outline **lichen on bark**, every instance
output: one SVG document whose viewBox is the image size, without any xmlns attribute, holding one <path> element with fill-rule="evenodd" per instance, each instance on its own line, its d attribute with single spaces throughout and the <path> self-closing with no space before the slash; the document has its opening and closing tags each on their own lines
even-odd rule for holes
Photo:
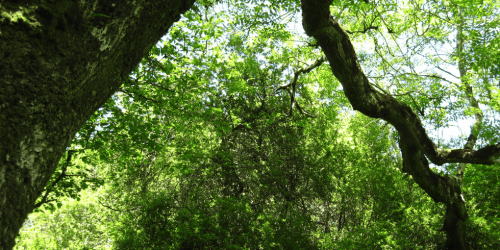
<svg viewBox="0 0 500 250">
<path fill-rule="evenodd" d="M 33 1 L 26 3 L 11 1 L 3 2 L 0 8 L 0 136 L 0 244 L 0 250 L 13 248 L 18 231 L 53 172 L 59 159 L 75 134 L 82 125 L 119 87 L 124 79 L 150 49 L 167 31 L 172 24 L 179 19 L 181 14 L 190 8 L 194 1 L 146 1 L 146 0 L 113 4 L 115 1 L 66 1 Z M 106 30 L 100 34 L 101 41 L 91 34 L 93 29 Z"/>
</svg>

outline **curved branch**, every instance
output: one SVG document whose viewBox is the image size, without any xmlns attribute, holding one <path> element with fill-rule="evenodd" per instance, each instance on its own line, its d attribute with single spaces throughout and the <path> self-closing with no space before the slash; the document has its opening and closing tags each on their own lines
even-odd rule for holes
<svg viewBox="0 0 500 250">
<path fill-rule="evenodd" d="M 329 10 L 330 0 L 302 0 L 303 20 L 303 26 L 307 35 L 312 36 L 317 40 L 324 52 L 329 62 L 333 73 L 342 85 L 346 95 L 354 109 L 370 117 L 384 119 L 393 125 L 403 137 L 413 144 L 414 150 L 421 150 L 429 160 L 438 165 L 457 162 L 484 164 L 489 165 L 494 164 L 500 154 L 500 144 L 485 147 L 475 151 L 471 149 L 442 149 L 437 147 L 428 136 L 419 118 L 409 106 L 389 95 L 380 92 L 373 88 L 361 68 L 356 53 L 348 35 L 331 16 Z"/>
<path fill-rule="evenodd" d="M 302 110 L 298 105 L 295 98 L 296 86 L 297 81 L 300 74 L 305 74 L 322 65 L 322 63 L 328 59 L 324 56 L 322 56 L 312 64 L 307 67 L 302 68 L 294 72 L 294 76 L 293 80 L 289 83 L 288 84 L 279 86 L 274 92 L 273 94 L 280 90 L 287 90 L 289 94 L 291 99 L 290 104 L 290 116 L 292 116 L 293 112 L 293 108 L 296 103 L 301 114 L 305 114 L 308 116 L 313 117 L 311 114 L 305 113 Z M 292 92 L 288 89 L 291 85 L 292 87 Z"/>
<path fill-rule="evenodd" d="M 299 76 L 301 73 L 305 74 L 322 65 L 323 62 L 326 61 L 327 58 L 324 56 L 322 56 L 312 64 L 307 67 L 302 68 L 294 72 L 294 76 L 293 80 L 289 83 L 284 85 L 279 86 L 274 92 L 273 94 L 280 90 L 286 89 L 291 86 L 295 86 Z"/>
<path fill-rule="evenodd" d="M 332 2 L 331 0 L 302 0 L 303 27 L 307 35 L 315 38 L 329 61 L 332 72 L 342 85 L 345 93 L 354 110 L 358 110 L 362 113 L 373 118 L 380 118 L 392 124 L 397 130 L 400 136 L 400 147 L 403 158 L 403 171 L 411 174 L 420 187 L 426 191 L 434 201 L 452 204 L 456 193 L 460 192 L 459 184 L 451 178 L 441 176 L 430 170 L 427 159 L 438 165 L 454 162 L 475 163 L 491 165 L 498 161 L 500 153 L 500 144 L 485 147 L 475 151 L 469 148 L 465 149 L 439 149 L 428 136 L 419 118 L 409 106 L 391 96 L 376 90 L 369 82 L 359 63 L 356 53 L 348 35 L 333 18 L 330 14 L 329 7 Z"/>
</svg>

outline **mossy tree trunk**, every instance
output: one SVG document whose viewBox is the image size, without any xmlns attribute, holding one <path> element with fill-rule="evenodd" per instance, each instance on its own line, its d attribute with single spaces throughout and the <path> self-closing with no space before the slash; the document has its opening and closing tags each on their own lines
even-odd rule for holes
<svg viewBox="0 0 500 250">
<path fill-rule="evenodd" d="M 500 151 L 500 144 L 487 146 L 477 150 L 473 150 L 473 143 L 470 137 L 466 145 L 472 144 L 461 149 L 446 149 L 438 148 L 427 135 L 420 119 L 410 107 L 391 96 L 376 90 L 371 86 L 358 61 L 355 51 L 348 35 L 331 15 L 329 10 L 332 0 L 302 0 L 303 27 L 307 35 L 315 38 L 326 55 L 333 73 L 342 85 L 345 93 L 353 108 L 370 117 L 383 119 L 393 125 L 397 130 L 400 136 L 400 147 L 403 159 L 403 172 L 409 173 L 420 187 L 436 202 L 443 202 L 447 207 L 443 229 L 447 234 L 447 249 L 468 249 L 468 245 L 465 240 L 466 230 L 465 223 L 468 217 L 464 201 L 461 194 L 461 180 L 463 172 L 458 175 L 444 177 L 431 171 L 428 160 L 438 165 L 446 163 L 471 163 L 491 165 L 497 162 Z M 476 115 L 476 122 L 472 130 L 471 137 L 476 137 L 482 118 Z M 476 101 L 471 98 L 471 106 Z M 472 92 L 468 91 L 468 95 L 472 96 Z"/>
<path fill-rule="evenodd" d="M 12 249 L 15 243 L 15 238 L 25 219 L 53 173 L 59 160 L 75 134 L 88 118 L 118 89 L 125 78 L 179 17 L 192 6 L 194 0 L 181 1 L 177 0 L 147 1 L 148 0 L 120 1 L 94 0 L 96 1 L 5 1 L 0 4 L 0 197 L 0 249 Z"/>
</svg>

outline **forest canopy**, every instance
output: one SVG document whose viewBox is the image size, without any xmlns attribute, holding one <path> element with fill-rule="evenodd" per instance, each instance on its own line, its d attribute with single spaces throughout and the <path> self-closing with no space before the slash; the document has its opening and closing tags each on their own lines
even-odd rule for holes
<svg viewBox="0 0 500 250">
<path fill-rule="evenodd" d="M 122 84 L 120 88 L 80 129 L 63 156 L 16 240 L 16 249 L 495 249 L 500 248 L 500 165 L 496 151 L 499 143 L 500 79 L 499 2 L 409 1 L 308 1 L 223 1 L 199 1 L 176 22 Z"/>
</svg>

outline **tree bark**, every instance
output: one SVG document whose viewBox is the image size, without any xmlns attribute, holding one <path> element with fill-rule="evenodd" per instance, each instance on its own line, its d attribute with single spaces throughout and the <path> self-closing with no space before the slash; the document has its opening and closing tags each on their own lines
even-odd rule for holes
<svg viewBox="0 0 500 250">
<path fill-rule="evenodd" d="M 58 161 L 75 134 L 88 118 L 118 89 L 125 78 L 179 17 L 192 6 L 194 0 L 181 1 L 177 0 L 149 1 L 145 0 L 127 1 L 65 1 L 3 1 L 0 7 L 0 84 L 0 250 L 12 249 L 15 243 L 15 238 L 24 221 L 55 169 Z"/>
<path fill-rule="evenodd" d="M 468 249 L 465 239 L 465 227 L 464 223 L 468 218 L 461 192 L 461 179 L 456 176 L 450 176 L 444 177 L 431 171 L 429 167 L 428 159 L 439 166 L 445 163 L 476 163 L 490 165 L 499 161 L 500 149 L 500 144 L 487 146 L 478 150 L 468 147 L 452 150 L 438 148 L 429 138 L 419 118 L 408 105 L 397 100 L 391 96 L 377 91 L 370 84 L 359 63 L 352 44 L 348 35 L 333 18 L 330 14 L 329 7 L 333 0 L 302 0 L 303 27 L 307 35 L 315 38 L 326 55 L 333 73 L 342 85 L 345 93 L 353 108 L 370 117 L 383 119 L 391 124 L 398 130 L 400 137 L 400 147 L 403 159 L 403 172 L 409 173 L 420 187 L 436 202 L 443 202 L 447 207 L 445 222 L 443 229 L 447 232 L 448 239 L 447 244 L 450 249 Z"/>
</svg>

